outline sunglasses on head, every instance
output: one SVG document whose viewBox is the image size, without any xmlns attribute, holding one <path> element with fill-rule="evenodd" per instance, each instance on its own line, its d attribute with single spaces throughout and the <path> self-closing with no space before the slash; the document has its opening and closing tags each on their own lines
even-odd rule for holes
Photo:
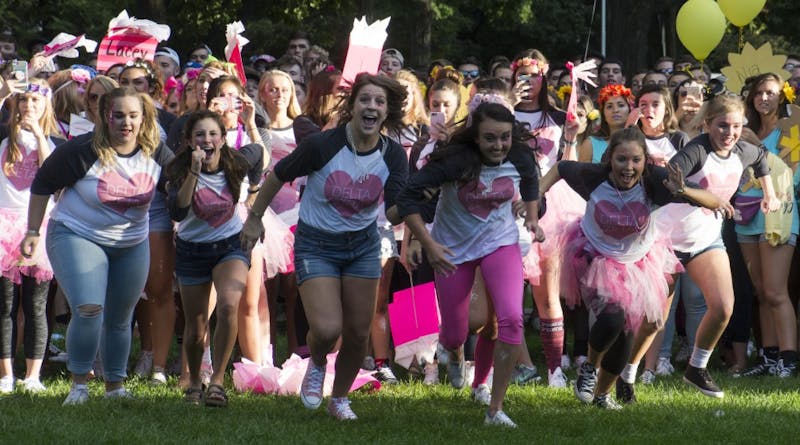
<svg viewBox="0 0 800 445">
<path fill-rule="evenodd" d="M 480 74 L 479 70 L 463 71 L 462 69 L 461 74 L 465 77 L 476 78 L 480 76 Z"/>
</svg>

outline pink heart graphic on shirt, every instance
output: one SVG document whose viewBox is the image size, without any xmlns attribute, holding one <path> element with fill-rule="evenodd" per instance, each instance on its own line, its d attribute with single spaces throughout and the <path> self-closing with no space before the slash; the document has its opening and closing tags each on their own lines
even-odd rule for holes
<svg viewBox="0 0 800 445">
<path fill-rule="evenodd" d="M 493 210 L 499 208 L 501 204 L 513 198 L 515 191 L 513 180 L 508 177 L 501 177 L 493 179 L 490 190 L 481 182 L 472 181 L 458 188 L 458 199 L 469 212 L 480 219 L 485 220 Z"/>
<path fill-rule="evenodd" d="M 634 202 L 623 205 L 621 208 L 611 201 L 601 200 L 596 204 L 593 217 L 595 221 L 603 232 L 616 239 L 620 240 L 632 234 L 637 233 L 647 225 L 650 213 L 648 207 L 639 202 Z"/>
<path fill-rule="evenodd" d="M 556 142 L 555 141 L 560 139 L 560 130 L 549 126 L 539 130 L 535 130 L 531 133 L 536 137 L 530 140 L 530 144 L 535 147 L 534 143 L 538 145 L 539 152 L 546 157 L 550 155 L 550 154 L 556 146 Z"/>
<path fill-rule="evenodd" d="M 129 208 L 147 206 L 152 200 L 155 191 L 153 178 L 149 174 L 143 173 L 137 173 L 128 179 L 124 178 L 115 169 L 102 174 L 98 180 L 97 189 L 97 194 L 99 199 L 102 203 L 121 215 L 125 213 Z"/>
<path fill-rule="evenodd" d="M 14 173 L 7 175 L 9 181 L 15 189 L 19 191 L 29 189 L 38 170 L 39 166 L 39 160 L 38 151 L 36 150 L 26 153 L 26 151 L 23 147 L 20 151 L 23 159 L 13 165 Z M 2 158 L 4 161 L 6 157 L 6 153 L 3 153 Z"/>
<path fill-rule="evenodd" d="M 726 201 L 730 200 L 733 194 L 738 190 L 741 174 L 734 173 L 730 173 L 726 175 L 721 175 L 712 173 L 700 179 L 698 183 L 701 187 L 712 193 L 718 197 Z M 703 213 L 712 215 L 713 211 L 702 207 Z"/>
<path fill-rule="evenodd" d="M 195 191 L 192 202 L 192 210 L 196 216 L 214 228 L 218 228 L 231 219 L 234 213 L 235 207 L 232 194 L 226 185 L 220 194 L 208 187 L 204 187 Z"/>
<path fill-rule="evenodd" d="M 348 173 L 344 171 L 334 171 L 328 177 L 325 182 L 324 191 L 326 198 L 331 204 L 343 217 L 348 218 L 368 207 L 375 205 L 379 200 L 383 191 L 383 185 L 381 179 L 377 176 L 370 174 L 362 181 L 354 181 Z"/>
</svg>

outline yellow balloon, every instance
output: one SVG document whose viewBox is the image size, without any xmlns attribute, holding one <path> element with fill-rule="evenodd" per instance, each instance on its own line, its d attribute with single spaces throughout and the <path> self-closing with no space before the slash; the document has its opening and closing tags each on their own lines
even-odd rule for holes
<svg viewBox="0 0 800 445">
<path fill-rule="evenodd" d="M 719 6 L 722 11 L 729 21 L 738 27 L 743 27 L 752 21 L 761 11 L 765 7 L 766 0 L 718 0 Z"/>
<path fill-rule="evenodd" d="M 717 3 L 712 0 L 689 0 L 682 6 L 677 15 L 676 28 L 679 39 L 695 58 L 702 61 L 706 59 L 711 51 L 719 44 L 723 37 L 727 25 L 724 14 Z"/>
</svg>

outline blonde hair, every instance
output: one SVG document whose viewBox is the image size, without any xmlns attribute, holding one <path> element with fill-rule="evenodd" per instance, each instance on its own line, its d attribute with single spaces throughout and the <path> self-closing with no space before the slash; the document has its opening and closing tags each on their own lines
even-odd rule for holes
<svg viewBox="0 0 800 445">
<path fill-rule="evenodd" d="M 99 104 L 99 122 L 96 126 L 92 142 L 92 147 L 104 167 L 109 167 L 115 165 L 116 152 L 111 145 L 110 133 L 108 123 L 113 103 L 117 98 L 132 97 L 138 98 L 142 107 L 142 123 L 136 138 L 137 143 L 144 154 L 149 157 L 153 154 L 160 143 L 160 133 L 158 128 L 157 111 L 150 96 L 143 93 L 139 93 L 129 87 L 118 87 L 103 95 Z"/>
<path fill-rule="evenodd" d="M 302 113 L 301 108 L 296 96 L 295 85 L 291 77 L 285 72 L 273 69 L 274 70 L 265 71 L 261 77 L 258 86 L 258 100 L 266 111 L 267 108 L 262 97 L 266 84 L 271 81 L 274 77 L 281 77 L 288 81 L 291 89 L 291 98 L 287 108 L 287 115 L 290 119 L 294 119 Z"/>
<path fill-rule="evenodd" d="M 8 140 L 5 157 L 3 160 L 3 171 L 7 176 L 15 173 L 14 165 L 22 160 L 21 150 L 18 144 L 18 136 L 21 129 L 20 124 L 21 116 L 19 112 L 19 104 L 20 100 L 32 94 L 40 94 L 45 107 L 41 117 L 39 119 L 39 124 L 45 136 L 48 137 L 60 134 L 54 115 L 52 105 L 50 98 L 38 92 L 32 92 L 16 93 L 8 103 L 10 112 Z M 44 80 L 36 78 L 31 78 L 29 82 L 43 87 L 49 88 L 48 83 Z"/>
<path fill-rule="evenodd" d="M 403 122 L 407 125 L 412 125 L 416 126 L 429 124 L 429 120 L 421 90 L 419 87 L 419 80 L 410 70 L 402 69 L 395 74 L 395 79 L 404 86 L 409 85 L 411 88 L 411 94 L 405 99 L 412 104 L 403 118 Z"/>
<path fill-rule="evenodd" d="M 716 117 L 730 113 L 740 113 L 744 118 L 745 110 L 745 106 L 742 100 L 738 96 L 730 95 L 718 95 L 711 100 L 705 102 L 698 113 L 698 116 L 702 116 L 702 120 L 707 124 L 714 120 Z"/>
<path fill-rule="evenodd" d="M 97 126 L 100 116 L 90 116 L 91 113 L 88 101 L 89 101 L 89 94 L 93 86 L 98 84 L 104 89 L 104 94 L 120 86 L 118 82 L 107 76 L 99 75 L 88 82 L 84 96 L 84 105 L 87 116 Z"/>
</svg>

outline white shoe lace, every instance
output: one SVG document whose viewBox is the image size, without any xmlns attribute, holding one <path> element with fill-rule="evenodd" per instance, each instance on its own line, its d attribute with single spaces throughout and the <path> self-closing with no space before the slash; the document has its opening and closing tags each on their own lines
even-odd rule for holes
<svg viewBox="0 0 800 445">
<path fill-rule="evenodd" d="M 335 397 L 331 399 L 329 406 L 329 413 L 334 417 L 339 420 L 357 420 L 358 418 L 356 414 L 355 414 L 350 407 L 350 400 L 345 397 L 337 398 Z"/>
</svg>

